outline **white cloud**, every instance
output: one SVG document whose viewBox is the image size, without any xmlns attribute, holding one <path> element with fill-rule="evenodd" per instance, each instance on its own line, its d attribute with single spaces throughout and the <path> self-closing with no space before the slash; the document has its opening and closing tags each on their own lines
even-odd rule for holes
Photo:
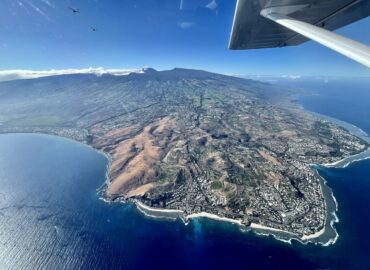
<svg viewBox="0 0 370 270">
<path fill-rule="evenodd" d="M 294 80 L 299 79 L 302 77 L 299 75 L 283 75 L 280 77 L 290 79 Z"/>
<path fill-rule="evenodd" d="M 183 29 L 187 29 L 192 27 L 196 24 L 193 22 L 183 21 L 185 22 L 179 22 L 177 23 L 178 27 L 182 28 Z"/>
<path fill-rule="evenodd" d="M 211 2 L 206 5 L 206 9 L 207 8 L 211 10 L 215 10 L 218 6 L 217 2 L 214 0 L 211 1 Z"/>
<path fill-rule="evenodd" d="M 119 76 L 127 75 L 131 73 L 143 73 L 146 69 L 105 69 L 100 67 L 98 68 L 74 69 L 70 69 L 54 70 L 56 69 L 48 70 L 0 70 L 0 81 L 6 81 L 20 79 L 27 79 L 44 77 L 51 76 L 59 75 L 76 74 L 94 74 L 98 76 L 105 74 L 109 74 Z"/>
</svg>

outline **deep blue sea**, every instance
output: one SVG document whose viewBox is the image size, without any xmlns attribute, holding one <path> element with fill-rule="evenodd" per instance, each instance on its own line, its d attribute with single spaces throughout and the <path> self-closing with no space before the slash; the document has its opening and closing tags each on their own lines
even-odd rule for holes
<svg viewBox="0 0 370 270">
<path fill-rule="evenodd" d="M 90 148 L 73 141 L 52 136 L 29 134 L 8 134 L 0 136 L 0 269 L 186 269 L 370 269 L 370 160 L 356 162 L 344 169 L 321 169 L 320 173 L 326 179 L 333 190 L 339 206 L 338 216 L 340 220 L 336 227 L 340 237 L 334 245 L 324 247 L 311 244 L 306 245 L 293 241 L 292 245 L 278 241 L 271 237 L 257 235 L 252 232 L 241 232 L 235 225 L 204 219 L 193 220 L 187 226 L 180 221 L 168 221 L 145 218 L 133 205 L 108 204 L 100 200 L 96 192 L 105 180 L 107 161 L 105 157 Z M 330 115 L 338 118 L 342 107 L 352 114 L 346 120 L 358 125 L 366 131 L 370 130 L 370 118 L 353 120 L 369 115 L 370 107 L 370 93 L 359 92 L 356 87 L 348 89 L 348 99 L 360 93 L 364 95 L 353 106 L 345 97 L 344 88 L 338 88 L 341 97 L 334 97 L 336 90 L 327 88 L 327 82 L 321 90 L 332 91 L 303 100 L 304 105 L 308 108 L 323 113 L 319 108 L 331 106 Z M 334 102 L 343 102 L 344 106 L 336 106 Z M 327 95 L 333 95 L 333 100 L 328 99 Z M 318 105 L 324 99 L 328 101 Z"/>
</svg>

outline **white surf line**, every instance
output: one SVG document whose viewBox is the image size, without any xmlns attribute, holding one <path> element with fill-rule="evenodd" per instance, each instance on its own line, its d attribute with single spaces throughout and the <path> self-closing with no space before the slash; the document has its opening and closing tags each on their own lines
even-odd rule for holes
<svg viewBox="0 0 370 270">
<path fill-rule="evenodd" d="M 196 218 L 203 217 L 219 221 L 229 222 L 230 223 L 237 224 L 241 226 L 245 226 L 242 222 L 242 220 L 228 218 L 217 216 L 219 215 L 212 214 L 205 212 L 199 212 L 201 213 L 196 213 L 186 216 L 186 219 L 192 219 Z"/>
<path fill-rule="evenodd" d="M 348 167 L 352 163 L 364 160 L 370 159 L 370 148 L 369 148 L 358 154 L 350 156 L 334 162 L 330 163 L 322 164 L 322 166 L 329 168 L 335 167 L 344 168 Z M 347 164 L 343 162 L 347 162 L 346 161 L 348 160 Z M 339 165 L 342 163 L 344 163 L 343 165 Z M 360 157 L 361 158 L 356 158 L 356 157 Z"/>
<path fill-rule="evenodd" d="M 325 227 L 323 228 L 319 231 L 315 233 L 308 235 L 304 235 L 301 237 L 299 237 L 293 233 L 279 229 L 273 228 L 258 224 L 252 222 L 251 227 L 251 228 L 255 229 L 257 235 L 267 236 L 271 235 L 276 239 L 283 242 L 287 243 L 292 244 L 291 240 L 295 240 L 305 245 L 311 242 L 308 241 L 314 239 L 319 237 L 321 236 L 325 233 L 326 229 Z M 335 243 L 339 237 L 339 235 L 335 230 L 336 234 L 335 238 L 331 239 L 324 243 L 322 242 L 313 242 L 314 244 L 318 244 L 324 246 L 328 246 Z M 292 236 L 292 237 L 288 239 L 284 239 L 272 233 L 273 232 L 277 232 L 287 234 Z M 330 223 L 333 223 L 337 220 L 335 220 Z M 262 232 L 260 231 L 258 230 L 262 230 Z"/>
<path fill-rule="evenodd" d="M 184 216 L 186 225 L 188 224 L 188 220 L 192 219 L 201 218 L 206 218 L 219 221 L 227 222 L 239 225 L 239 226 L 248 228 L 248 226 L 244 225 L 240 219 L 234 219 L 222 217 L 218 216 L 218 215 L 205 212 L 196 213 L 185 216 L 183 211 L 179 210 L 167 209 L 163 209 L 151 208 L 136 200 L 134 202 L 137 204 L 138 208 L 144 215 L 155 218 L 168 218 L 175 219 L 174 217 L 160 216 L 161 213 L 168 213 L 177 214 L 180 216 Z M 274 228 L 259 224 L 255 223 L 251 223 L 249 227 L 255 230 L 259 233 L 258 230 L 263 230 L 273 232 L 277 232 L 290 235 L 295 236 L 288 240 L 282 239 L 277 236 L 273 235 L 276 239 L 285 242 L 290 242 L 291 239 L 301 240 L 304 241 L 309 240 L 320 237 L 321 235 L 325 233 L 325 227 L 319 231 L 315 233 L 310 235 L 306 235 L 299 237 L 293 233 L 283 230 Z M 158 215 L 148 213 L 147 211 L 158 213 Z"/>
<path fill-rule="evenodd" d="M 250 226 L 250 227 L 258 232 L 258 230 L 261 230 L 273 232 L 277 232 L 287 234 L 295 237 L 289 239 L 289 240 L 285 240 L 285 242 L 289 242 L 290 244 L 290 240 L 294 239 L 300 239 L 298 236 L 293 233 L 280 229 L 274 228 L 259 224 L 255 223 L 251 223 Z M 272 234 L 276 239 L 283 241 L 281 238 Z"/>
<path fill-rule="evenodd" d="M 163 213 L 169 213 L 184 214 L 184 212 L 180 210 L 170 209 L 163 209 L 153 208 L 146 205 L 137 200 L 134 200 L 134 202 L 138 207 L 139 208 L 152 212 Z"/>
<path fill-rule="evenodd" d="M 185 216 L 184 212 L 180 210 L 170 209 L 163 209 L 153 208 L 146 205 L 136 200 L 133 202 L 138 205 L 139 210 L 143 210 L 144 214 L 151 217 L 160 218 L 170 218 L 167 216 L 160 215 L 164 213 L 175 214 L 176 214 L 185 219 L 184 222 L 187 226 L 188 222 L 187 221 L 191 219 L 200 218 L 204 217 L 207 218 L 214 220 L 227 222 L 235 224 L 242 226 L 246 226 L 241 222 L 243 221 L 229 218 L 221 217 L 217 215 L 205 212 L 195 213 Z M 156 217 L 155 214 L 151 214 L 147 212 L 151 212 L 159 214 Z"/>
</svg>

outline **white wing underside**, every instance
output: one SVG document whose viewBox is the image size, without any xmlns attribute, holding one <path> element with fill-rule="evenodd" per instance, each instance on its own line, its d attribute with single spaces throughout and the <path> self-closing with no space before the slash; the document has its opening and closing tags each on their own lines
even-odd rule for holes
<svg viewBox="0 0 370 270">
<path fill-rule="evenodd" d="M 234 50 L 247 49 L 270 48 L 297 45 L 302 43 L 310 39 L 314 40 L 370 68 L 370 47 L 347 38 L 343 37 L 331 32 L 331 31 L 366 17 L 370 15 L 370 0 L 263 0 L 238 0 L 234 20 L 229 47 Z"/>
</svg>

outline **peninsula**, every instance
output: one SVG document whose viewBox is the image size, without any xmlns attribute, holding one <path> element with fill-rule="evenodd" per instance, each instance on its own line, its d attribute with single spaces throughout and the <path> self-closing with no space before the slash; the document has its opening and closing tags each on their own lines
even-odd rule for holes
<svg viewBox="0 0 370 270">
<path fill-rule="evenodd" d="M 364 151 L 369 147 L 368 143 L 332 122 L 326 121 L 308 113 L 290 101 L 292 95 L 297 93 L 270 84 L 196 70 L 177 69 L 159 72 L 152 69 L 146 69 L 141 72 L 120 76 L 104 75 L 100 76 L 81 74 L 49 77 L 0 83 L 0 132 L 31 132 L 52 134 L 69 138 L 85 143 L 106 154 L 110 160 L 107 179 L 101 195 L 108 201 L 135 201 L 150 209 L 177 210 L 187 216 L 196 216 L 202 213 L 230 220 L 238 220 L 240 224 L 254 228 L 269 228 L 273 230 L 287 232 L 301 239 L 311 239 L 324 230 L 327 213 L 326 200 L 322 190 L 320 179 L 310 165 L 333 163 Z"/>
</svg>

